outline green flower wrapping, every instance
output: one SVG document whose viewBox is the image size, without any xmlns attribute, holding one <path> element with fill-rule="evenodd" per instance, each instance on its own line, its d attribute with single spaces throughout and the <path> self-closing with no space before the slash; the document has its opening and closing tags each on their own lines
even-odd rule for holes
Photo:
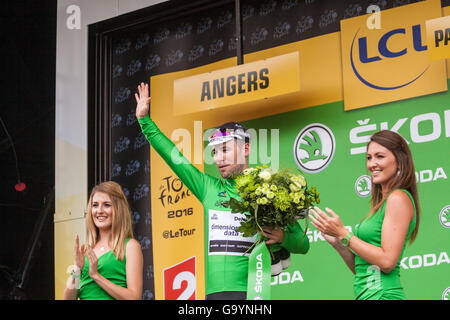
<svg viewBox="0 0 450 320">
<path fill-rule="evenodd" d="M 249 237 L 262 232 L 262 226 L 274 227 L 278 226 L 285 231 L 288 225 L 293 225 L 297 220 L 307 218 L 308 214 L 308 210 L 314 203 L 319 204 L 320 198 L 315 186 L 308 188 L 305 177 L 299 173 L 293 173 L 289 169 L 285 169 L 275 172 L 265 165 L 246 169 L 241 174 L 236 177 L 236 188 L 239 195 L 240 199 L 231 198 L 229 202 L 224 205 L 231 207 L 232 212 L 239 212 L 246 213 L 246 219 L 241 224 L 237 231 L 242 232 L 244 237 Z"/>
</svg>

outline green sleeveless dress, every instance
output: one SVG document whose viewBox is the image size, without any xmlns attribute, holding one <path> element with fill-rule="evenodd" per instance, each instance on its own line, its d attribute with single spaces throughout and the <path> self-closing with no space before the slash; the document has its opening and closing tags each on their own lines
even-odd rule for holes
<svg viewBox="0 0 450 320">
<path fill-rule="evenodd" d="M 410 193 L 403 189 L 399 189 L 408 195 L 414 207 L 414 217 L 410 223 L 404 245 L 398 261 L 395 267 L 391 272 L 387 273 L 382 272 L 379 267 L 368 263 L 355 253 L 355 267 L 354 290 L 356 300 L 406 300 L 404 293 L 403 288 L 400 282 L 400 262 L 403 256 L 407 241 L 410 237 L 412 232 L 415 228 L 416 224 L 416 208 L 412 197 Z M 355 236 L 366 242 L 379 247 L 381 246 L 381 232 L 385 214 L 386 199 L 381 208 L 372 216 L 363 220 L 355 229 Z"/>
<path fill-rule="evenodd" d="M 115 284 L 127 288 L 126 273 L 126 249 L 123 261 L 118 260 L 111 250 L 102 255 L 98 259 L 98 273 Z M 80 300 L 116 300 L 111 296 L 92 279 L 89 275 L 89 262 L 87 257 L 85 257 L 85 263 L 80 276 L 80 283 L 79 296 Z M 125 242 L 125 248 L 130 239 L 129 237 Z"/>
</svg>

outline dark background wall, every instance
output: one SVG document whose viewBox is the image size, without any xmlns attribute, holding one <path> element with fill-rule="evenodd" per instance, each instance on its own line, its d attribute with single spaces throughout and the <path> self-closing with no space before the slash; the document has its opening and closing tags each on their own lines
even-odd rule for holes
<svg viewBox="0 0 450 320">
<path fill-rule="evenodd" d="M 14 151 L 3 127 L 0 125 L 0 264 L 0 300 L 10 290 L 6 273 L 16 273 L 26 260 L 34 229 L 41 218 L 44 206 L 54 185 L 55 133 L 55 74 L 56 52 L 56 18 L 57 0 L 36 1 L 22 0 L 20 1 L 2 1 L 0 5 L 0 68 L 1 72 L 0 83 L 0 116 L 8 131 L 14 144 L 17 155 L 20 178 L 27 186 L 23 192 L 16 191 L 14 187 L 18 180 Z M 45 219 L 29 274 L 23 290 L 27 299 L 54 299 L 54 253 L 53 219 L 54 205 L 52 201 L 50 213 Z"/>
</svg>

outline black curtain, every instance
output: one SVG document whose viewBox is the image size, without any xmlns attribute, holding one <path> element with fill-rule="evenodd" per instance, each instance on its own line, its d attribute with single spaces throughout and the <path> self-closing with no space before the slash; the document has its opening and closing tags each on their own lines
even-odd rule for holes
<svg viewBox="0 0 450 320">
<path fill-rule="evenodd" d="M 21 290 L 15 290 L 15 298 L 40 299 L 54 299 L 54 243 L 53 222 L 54 202 L 51 196 L 54 184 L 55 103 L 56 28 L 57 1 L 41 1 L 23 0 L 21 1 L 2 1 L 0 5 L 1 24 L 0 41 L 1 66 L 0 89 L 0 116 L 3 123 L 0 127 L 0 261 L 0 299 L 5 299 L 17 282 L 21 280 L 24 266 L 29 265 L 26 279 Z M 15 190 L 15 185 L 18 181 L 18 174 L 27 187 L 22 193 Z M 51 201 L 48 215 L 43 213 L 48 201 Z M 30 252 L 32 243 L 35 243 L 35 250 Z M 42 228 L 38 228 L 42 219 Z M 34 233 L 37 239 L 31 239 Z M 10 139 L 4 129 L 9 132 Z"/>
</svg>

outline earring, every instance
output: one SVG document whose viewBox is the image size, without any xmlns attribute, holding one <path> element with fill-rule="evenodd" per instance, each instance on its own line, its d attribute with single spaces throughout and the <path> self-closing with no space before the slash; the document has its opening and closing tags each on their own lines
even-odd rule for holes
<svg viewBox="0 0 450 320">
<path fill-rule="evenodd" d="M 400 174 L 400 169 L 398 169 L 397 172 L 397 176 L 401 175 Z"/>
</svg>

